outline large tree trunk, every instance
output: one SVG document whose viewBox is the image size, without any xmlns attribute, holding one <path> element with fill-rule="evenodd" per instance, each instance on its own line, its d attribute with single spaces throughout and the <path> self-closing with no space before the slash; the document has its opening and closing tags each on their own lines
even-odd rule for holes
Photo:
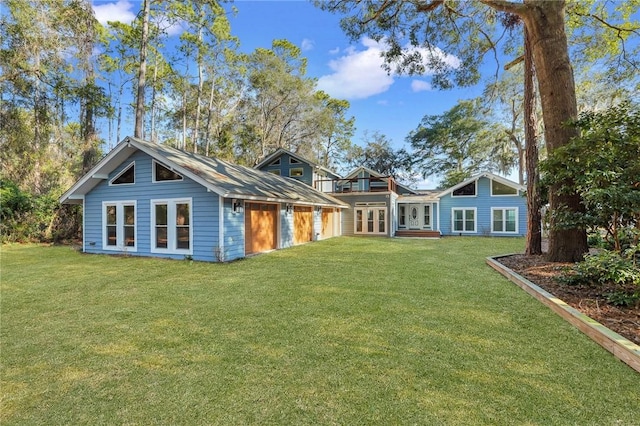
<svg viewBox="0 0 640 426">
<path fill-rule="evenodd" d="M 528 32 L 525 26 L 524 33 L 524 115 L 527 185 L 527 232 L 525 254 L 530 255 L 537 255 L 542 254 L 541 209 L 538 166 L 538 150 L 536 133 L 535 98 L 535 87 L 534 83 L 535 71 Z"/>
<path fill-rule="evenodd" d="M 566 121 L 577 118 L 577 108 L 573 75 L 569 57 L 565 26 L 564 1 L 548 1 L 530 0 L 525 2 L 528 10 L 523 15 L 531 43 L 542 107 L 547 149 L 549 153 L 569 142 L 571 138 L 578 135 L 578 130 L 566 125 Z M 585 229 L 558 229 L 552 213 L 564 207 L 570 212 L 582 212 L 584 208 L 578 193 L 566 194 L 559 194 L 557 183 L 549 189 L 549 201 L 552 214 L 550 225 L 548 258 L 552 261 L 565 262 L 572 262 L 581 260 L 588 249 Z M 571 188 L 573 182 L 567 182 Z"/>
<path fill-rule="evenodd" d="M 140 51 L 140 60 L 138 78 L 137 96 L 136 103 L 134 137 L 139 138 L 144 138 L 144 132 L 143 134 L 144 124 L 145 93 L 146 83 L 146 64 L 148 37 L 149 18 L 150 10 L 150 0 L 144 0 L 143 5 L 143 18 L 142 35 Z"/>
</svg>

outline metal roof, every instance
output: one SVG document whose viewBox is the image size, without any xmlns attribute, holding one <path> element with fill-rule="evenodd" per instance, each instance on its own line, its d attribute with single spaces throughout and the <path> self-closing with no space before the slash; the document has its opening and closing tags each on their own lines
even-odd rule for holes
<svg viewBox="0 0 640 426">
<path fill-rule="evenodd" d="M 332 207 L 345 207 L 344 203 L 325 193 L 320 192 L 309 186 L 296 180 L 218 159 L 182 151 L 166 145 L 157 144 L 128 136 L 60 198 L 61 203 L 79 203 L 86 194 L 127 158 L 137 150 L 144 152 L 170 168 L 204 186 L 211 191 L 225 198 L 236 198 L 248 200 L 280 202 Z"/>
</svg>

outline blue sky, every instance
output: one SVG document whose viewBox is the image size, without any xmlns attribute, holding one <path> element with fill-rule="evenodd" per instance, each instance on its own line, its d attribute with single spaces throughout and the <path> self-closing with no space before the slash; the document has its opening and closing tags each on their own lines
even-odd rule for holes
<svg viewBox="0 0 640 426">
<path fill-rule="evenodd" d="M 323 11 L 304 1 L 260 1 L 236 0 L 233 4 L 238 10 L 237 16 L 231 18 L 231 32 L 240 39 L 241 51 L 250 52 L 259 47 L 269 48 L 273 39 L 286 39 L 300 47 L 308 61 L 307 76 L 318 79 L 318 87 L 336 98 L 349 100 L 351 104 L 350 115 L 355 116 L 357 130 L 353 142 L 361 145 L 364 133 L 377 131 L 388 137 L 396 148 L 406 146 L 405 138 L 411 130 L 415 129 L 424 115 L 437 115 L 453 107 L 459 99 L 469 99 L 481 95 L 483 86 L 440 91 L 431 89 L 428 76 L 406 76 L 388 75 L 382 68 L 381 45 L 370 39 L 365 38 L 353 43 L 344 35 L 339 25 L 340 16 Z M 99 21 L 118 20 L 129 23 L 141 8 L 141 0 L 121 0 L 115 1 L 93 0 L 94 10 Z M 422 182 L 428 186 L 435 182 Z M 454 63 L 456 58 L 450 57 Z"/>
</svg>

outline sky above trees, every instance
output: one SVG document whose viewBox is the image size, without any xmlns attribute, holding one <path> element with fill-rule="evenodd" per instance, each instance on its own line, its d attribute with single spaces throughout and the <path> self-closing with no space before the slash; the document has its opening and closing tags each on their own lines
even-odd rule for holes
<svg viewBox="0 0 640 426">
<path fill-rule="evenodd" d="M 356 117 L 356 132 L 353 143 L 360 144 L 366 133 L 378 132 L 386 136 L 395 150 L 409 146 L 405 139 L 425 115 L 438 115 L 451 108 L 461 99 L 469 99 L 480 95 L 484 86 L 460 88 L 444 91 L 433 89 L 426 78 L 390 75 L 382 68 L 383 60 L 380 56 L 384 46 L 373 40 L 364 37 L 358 43 L 352 43 L 339 26 L 340 16 L 323 11 L 304 1 L 241 1 L 233 2 L 238 14 L 230 17 L 231 33 L 240 39 L 240 51 L 249 53 L 259 47 L 269 48 L 274 39 L 287 39 L 302 50 L 302 55 L 308 59 L 307 76 L 318 79 L 318 88 L 338 99 L 347 99 L 351 104 L 349 114 Z M 141 2 L 130 0 L 109 1 L 93 0 L 93 8 L 97 18 L 102 23 L 118 20 L 129 24 L 140 10 Z M 438 181 L 433 177 L 420 183 L 421 187 L 433 187 Z M 178 25 L 168 30 L 176 41 L 182 30 Z M 486 75 L 491 76 L 496 72 L 496 63 L 488 63 Z M 454 65 L 458 59 L 449 55 L 446 60 Z M 125 124 L 133 130 L 133 119 Z"/>
</svg>

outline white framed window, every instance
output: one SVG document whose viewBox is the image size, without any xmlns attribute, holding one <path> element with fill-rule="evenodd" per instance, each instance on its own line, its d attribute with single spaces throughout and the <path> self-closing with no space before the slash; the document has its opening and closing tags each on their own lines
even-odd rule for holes
<svg viewBox="0 0 640 426">
<path fill-rule="evenodd" d="M 137 252 L 137 215 L 136 201 L 106 201 L 102 203 L 102 245 L 104 250 Z"/>
<path fill-rule="evenodd" d="M 518 207 L 513 207 L 505 208 L 497 207 L 491 209 L 492 215 L 491 233 L 496 233 L 517 234 L 519 229 L 518 222 Z"/>
<path fill-rule="evenodd" d="M 406 206 L 402 204 L 398 206 L 399 214 L 398 212 L 399 223 L 399 227 L 405 228 L 406 226 Z"/>
<path fill-rule="evenodd" d="M 126 167 L 110 180 L 109 185 L 128 185 L 135 184 L 135 160 Z"/>
<path fill-rule="evenodd" d="M 472 182 L 471 182 L 457 189 L 452 192 L 452 197 L 475 197 L 477 194 L 477 180 Z"/>
<path fill-rule="evenodd" d="M 477 220 L 476 210 L 475 206 L 474 208 L 452 208 L 452 232 L 465 233 L 476 233 L 477 227 Z"/>
<path fill-rule="evenodd" d="M 281 158 L 279 158 L 269 164 L 269 166 L 277 166 L 281 165 Z"/>
<path fill-rule="evenodd" d="M 267 170 L 267 172 L 277 175 L 281 175 L 281 170 L 279 169 L 270 169 L 272 170 Z"/>
<path fill-rule="evenodd" d="M 423 208 L 423 227 L 430 227 L 431 225 L 431 206 L 429 205 L 424 205 Z"/>
<path fill-rule="evenodd" d="M 193 251 L 192 198 L 182 198 L 180 199 L 173 199 L 151 200 L 151 252 L 156 253 L 179 254 L 191 255 Z"/>
<path fill-rule="evenodd" d="M 501 183 L 491 179 L 491 196 L 513 196 L 518 195 L 518 189 L 511 186 Z"/>
<path fill-rule="evenodd" d="M 302 164 L 302 161 L 299 160 L 293 157 L 289 157 L 289 164 Z"/>
<path fill-rule="evenodd" d="M 291 168 L 289 171 L 289 176 L 292 177 L 302 177 L 304 173 L 304 172 L 303 168 Z"/>
<path fill-rule="evenodd" d="M 153 159 L 153 171 L 152 182 L 155 183 L 175 181 L 183 181 L 183 176 L 164 165 L 160 163 Z"/>
<path fill-rule="evenodd" d="M 362 207 L 360 208 L 356 207 L 354 212 L 355 216 L 354 220 L 355 222 L 355 227 L 354 232 L 357 234 L 386 234 L 387 227 L 386 212 L 386 207 Z"/>
</svg>

